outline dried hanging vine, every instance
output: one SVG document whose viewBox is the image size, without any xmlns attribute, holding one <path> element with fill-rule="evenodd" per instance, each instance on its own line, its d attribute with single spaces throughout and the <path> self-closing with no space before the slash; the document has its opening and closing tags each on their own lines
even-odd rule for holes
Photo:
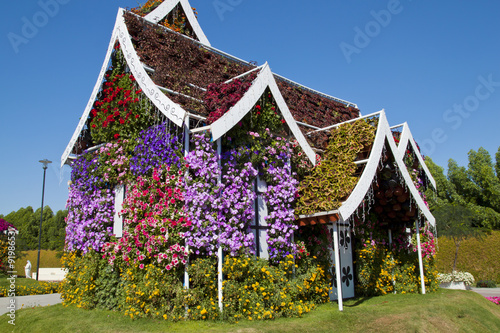
<svg viewBox="0 0 500 333">
<path fill-rule="evenodd" d="M 364 149 L 369 147 L 373 143 L 375 136 L 375 128 L 364 120 L 359 120 L 355 122 L 344 124 L 331 131 L 331 135 L 330 140 L 322 161 L 316 167 L 301 183 L 299 187 L 299 198 L 297 207 L 295 211 L 296 215 L 308 214 L 312 214 L 317 212 L 334 210 L 340 207 L 342 201 L 348 197 L 354 188 L 358 180 L 355 174 L 357 168 L 354 162 L 358 154 Z"/>
</svg>

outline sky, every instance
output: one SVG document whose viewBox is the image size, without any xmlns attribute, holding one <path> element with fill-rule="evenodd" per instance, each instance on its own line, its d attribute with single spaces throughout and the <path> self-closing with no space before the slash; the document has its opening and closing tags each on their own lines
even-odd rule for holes
<svg viewBox="0 0 500 333">
<path fill-rule="evenodd" d="M 475 1 L 451 0 L 311 1 L 219 0 L 190 0 L 191 5 L 197 8 L 199 21 L 212 46 L 243 59 L 261 64 L 268 62 L 272 71 L 314 89 L 357 104 L 363 115 L 385 109 L 391 126 L 408 122 L 413 135 L 426 155 L 445 169 L 450 158 L 466 167 L 468 151 L 484 147 L 494 157 L 500 145 L 500 19 L 500 2 L 483 0 Z M 41 206 L 43 174 L 41 159 L 52 160 L 46 172 L 44 206 L 48 205 L 55 211 L 65 208 L 68 192 L 69 166 L 60 167 L 60 158 L 73 134 L 95 84 L 107 50 L 118 9 L 136 7 L 136 0 L 20 0 L 6 2 L 0 26 L 0 54 L 2 102 L 0 108 L 0 213 L 5 215 L 22 207 L 32 206 L 36 210 Z"/>
</svg>

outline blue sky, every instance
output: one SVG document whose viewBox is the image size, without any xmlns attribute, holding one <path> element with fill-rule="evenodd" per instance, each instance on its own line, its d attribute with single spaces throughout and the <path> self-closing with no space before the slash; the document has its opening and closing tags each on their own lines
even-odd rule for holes
<svg viewBox="0 0 500 333">
<path fill-rule="evenodd" d="M 467 152 L 482 146 L 494 155 L 499 147 L 500 97 L 500 37 L 499 2 L 447 0 L 334 1 L 190 0 L 192 6 L 197 8 L 201 26 L 213 46 L 243 59 L 256 61 L 260 64 L 268 61 L 273 71 L 309 87 L 358 104 L 364 115 L 385 108 L 390 124 L 408 122 L 414 136 L 427 154 L 438 164 L 445 168 L 450 157 L 462 165 L 467 165 Z M 28 206 L 40 208 L 43 170 L 39 160 L 46 158 L 53 161 L 47 171 L 45 203 L 55 211 L 65 207 L 70 167 L 59 168 L 60 158 L 75 129 L 96 81 L 110 38 L 118 7 L 135 7 L 136 0 L 81 1 L 77 0 L 23 0 L 4 3 L 4 16 L 0 22 L 0 55 L 3 103 L 0 108 L 0 215 Z"/>
</svg>

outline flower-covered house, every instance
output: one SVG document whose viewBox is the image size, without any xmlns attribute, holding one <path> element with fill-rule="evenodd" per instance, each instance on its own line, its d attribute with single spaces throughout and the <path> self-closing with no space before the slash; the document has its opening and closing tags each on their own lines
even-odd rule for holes
<svg viewBox="0 0 500 333">
<path fill-rule="evenodd" d="M 258 66 L 230 55 L 211 46 L 196 19 L 197 14 L 187 0 L 149 1 L 139 8 L 119 11 L 102 68 L 87 106 L 61 160 L 72 168 L 68 210 L 65 261 L 69 272 L 63 293 L 65 301 L 87 307 L 121 308 L 128 315 L 194 319 L 256 317 L 264 319 L 303 314 L 317 303 L 337 299 L 342 310 L 342 299 L 361 294 L 425 291 L 426 286 L 433 286 L 434 219 L 426 204 L 424 190 L 436 187 L 406 123 L 391 128 L 383 111 L 362 116 L 355 104 L 319 92 L 272 72 L 269 64 Z"/>
</svg>

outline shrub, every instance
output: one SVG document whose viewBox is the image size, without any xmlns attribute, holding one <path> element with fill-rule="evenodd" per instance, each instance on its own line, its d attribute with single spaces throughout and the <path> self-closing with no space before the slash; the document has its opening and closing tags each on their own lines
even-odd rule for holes
<svg viewBox="0 0 500 333">
<path fill-rule="evenodd" d="M 84 256 L 80 255 L 76 252 L 65 253 L 63 257 L 63 267 L 68 270 L 60 291 L 62 295 L 64 305 L 74 304 L 78 307 L 89 309 L 95 308 L 108 309 L 118 309 L 119 305 L 118 300 L 122 297 L 120 288 L 121 277 L 119 268 L 110 266 L 106 259 L 102 258 L 103 255 L 90 249 Z"/>
<path fill-rule="evenodd" d="M 496 288 L 496 285 L 494 281 L 488 280 L 481 280 L 476 283 L 476 287 L 481 288 Z"/>
<path fill-rule="evenodd" d="M 244 317 L 249 320 L 272 319 L 282 317 L 299 317 L 315 308 L 316 304 L 327 302 L 330 288 L 329 283 L 330 278 L 322 266 L 313 264 L 315 257 L 309 259 L 305 258 L 299 262 L 294 263 L 293 256 L 289 255 L 277 267 L 269 265 L 266 260 L 245 257 L 237 258 L 229 258 L 225 261 L 223 270 L 227 277 L 224 283 L 224 318 L 228 320 L 237 320 Z"/>
</svg>

